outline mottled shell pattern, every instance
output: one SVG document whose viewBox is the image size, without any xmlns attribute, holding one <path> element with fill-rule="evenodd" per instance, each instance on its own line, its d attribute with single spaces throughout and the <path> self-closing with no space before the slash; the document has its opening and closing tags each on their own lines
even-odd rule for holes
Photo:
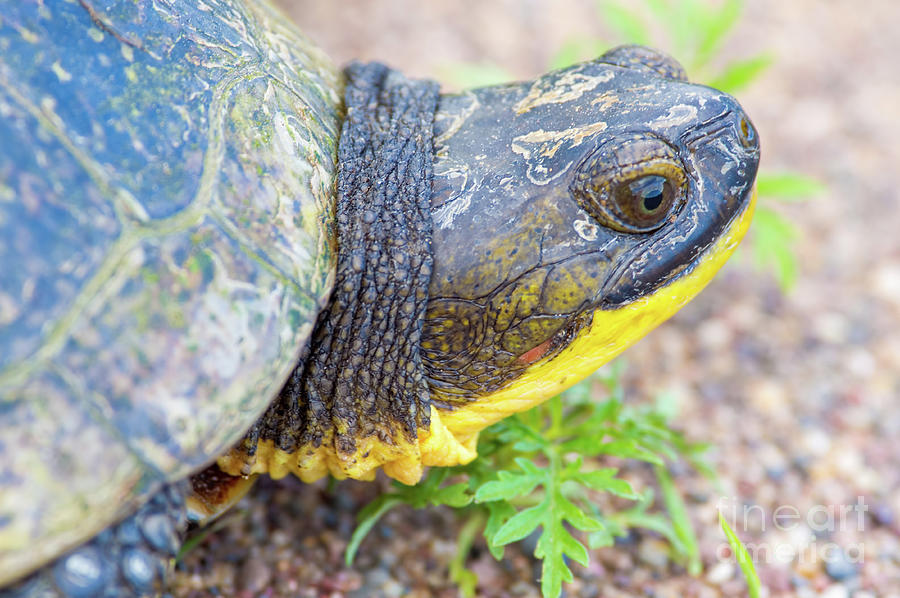
<svg viewBox="0 0 900 598">
<path fill-rule="evenodd" d="M 84 540 L 133 510 L 166 481 L 183 477 L 228 449 L 259 416 L 295 364 L 334 278 L 333 193 L 342 78 L 336 69 L 280 15 L 256 1 L 77 1 L 67 2 L 6 2 L 0 5 L 0 545 L 0 586 L 34 564 Z"/>
</svg>

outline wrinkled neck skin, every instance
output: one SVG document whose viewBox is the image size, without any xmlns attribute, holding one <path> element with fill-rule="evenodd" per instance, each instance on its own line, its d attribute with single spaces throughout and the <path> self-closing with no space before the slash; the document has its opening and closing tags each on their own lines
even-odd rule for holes
<svg viewBox="0 0 900 598">
<path fill-rule="evenodd" d="M 404 117 L 414 86 L 360 102 L 348 85 L 347 104 L 366 106 L 368 123 L 390 141 L 373 150 L 352 130 L 341 137 L 341 168 L 356 175 L 350 208 L 338 198 L 338 225 L 357 232 L 339 238 L 337 288 L 318 322 L 310 348 L 279 397 L 241 445 L 218 462 L 231 475 L 267 472 L 277 478 L 292 472 L 309 481 L 327 475 L 371 480 L 378 468 L 404 483 L 417 482 L 424 466 L 466 463 L 474 458 L 478 431 L 499 419 L 537 404 L 586 376 L 662 322 L 700 291 L 731 253 L 746 230 L 752 210 L 751 190 L 759 156 L 755 132 L 736 101 L 718 91 L 686 83 L 678 64 L 649 50 L 629 48 L 528 82 L 436 97 L 424 129 L 422 116 Z M 404 221 L 402 188 L 422 188 L 420 171 L 397 158 L 409 146 L 423 143 L 434 149 L 424 201 L 425 220 Z M 402 278 L 385 286 L 382 281 L 412 264 L 428 264 L 429 277 Z M 353 154 L 389 167 L 373 172 L 345 161 L 346 148 Z M 386 194 L 401 202 L 381 212 L 368 210 Z M 382 232 L 379 243 L 370 244 L 369 225 Z M 404 81 L 390 74 L 383 81 Z"/>
<path fill-rule="evenodd" d="M 431 403 L 420 352 L 420 342 L 433 259 L 430 206 L 433 159 L 433 122 L 439 93 L 436 82 L 411 80 L 383 65 L 354 63 L 346 69 L 345 114 L 338 151 L 339 171 L 335 212 L 337 255 L 335 283 L 329 302 L 319 315 L 310 342 L 280 394 L 242 442 L 220 466 L 230 474 L 267 471 L 277 478 L 291 470 L 308 479 L 330 472 L 341 477 L 368 477 L 378 465 L 403 459 L 417 450 L 420 429 L 430 429 Z"/>
</svg>

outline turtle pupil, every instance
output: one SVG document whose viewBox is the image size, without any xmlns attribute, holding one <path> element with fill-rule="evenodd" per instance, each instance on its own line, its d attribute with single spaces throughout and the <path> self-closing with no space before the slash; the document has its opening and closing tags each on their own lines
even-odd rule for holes
<svg viewBox="0 0 900 598">
<path fill-rule="evenodd" d="M 653 175 L 641 178 L 631 183 L 629 187 L 633 196 L 640 199 L 643 210 L 648 213 L 654 213 L 664 202 L 666 180 L 663 176 Z"/>
<path fill-rule="evenodd" d="M 662 194 L 658 194 L 653 196 L 644 198 L 644 209 L 648 212 L 652 212 L 656 210 L 662 202 Z"/>
</svg>

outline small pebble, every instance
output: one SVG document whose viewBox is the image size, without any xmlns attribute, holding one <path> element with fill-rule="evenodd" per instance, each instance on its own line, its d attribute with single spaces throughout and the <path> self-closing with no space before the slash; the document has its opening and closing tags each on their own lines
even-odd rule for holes
<svg viewBox="0 0 900 598">
<path fill-rule="evenodd" d="M 657 538 L 646 538 L 641 541 L 638 550 L 638 558 L 644 563 L 660 571 L 666 569 L 669 559 L 669 547 L 667 543 Z"/>
<path fill-rule="evenodd" d="M 265 562 L 258 558 L 250 557 L 244 564 L 241 569 L 241 575 L 240 577 L 242 588 L 251 592 L 260 592 L 271 582 L 271 569 Z"/>
<path fill-rule="evenodd" d="M 388 580 L 381 588 L 381 593 L 377 594 L 389 598 L 398 598 L 404 594 L 406 590 L 403 586 L 394 580 Z"/>
<path fill-rule="evenodd" d="M 820 593 L 820 598 L 850 598 L 850 593 L 846 586 L 839 584 L 832 584 L 826 588 Z"/>
<path fill-rule="evenodd" d="M 810 454 L 814 456 L 823 456 L 830 450 L 832 442 L 828 434 L 823 430 L 819 428 L 812 428 L 805 431 L 801 437 L 801 446 Z"/>
<path fill-rule="evenodd" d="M 797 574 L 809 580 L 813 579 L 820 575 L 821 568 L 820 565 L 820 561 L 813 559 L 806 555 L 801 554 L 801 557 L 795 566 L 794 569 Z"/>
<path fill-rule="evenodd" d="M 892 525 L 896 519 L 894 512 L 890 506 L 884 503 L 877 503 L 872 506 L 870 512 L 873 520 L 879 525 L 888 526 Z"/>
<path fill-rule="evenodd" d="M 735 572 L 735 566 L 730 561 L 721 561 L 709 569 L 706 577 L 709 582 L 715 585 L 720 585 L 733 577 Z"/>
<path fill-rule="evenodd" d="M 809 580 L 801 575 L 793 574 L 791 576 L 791 582 L 792 586 L 796 589 L 807 587 L 809 586 Z"/>
<path fill-rule="evenodd" d="M 845 551 L 841 550 L 836 550 L 831 553 L 825 563 L 825 569 L 828 576 L 837 581 L 843 581 L 856 576 L 858 572 L 857 564 L 851 561 Z"/>
<path fill-rule="evenodd" d="M 771 593 L 776 595 L 788 592 L 793 588 L 791 571 L 785 566 L 779 565 L 777 566 L 770 566 L 760 567 L 758 571 L 761 582 L 763 586 L 768 588 Z"/>
</svg>

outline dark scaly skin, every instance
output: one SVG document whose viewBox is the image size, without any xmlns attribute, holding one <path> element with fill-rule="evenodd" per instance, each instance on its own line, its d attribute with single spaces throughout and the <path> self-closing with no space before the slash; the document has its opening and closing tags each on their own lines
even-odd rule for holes
<svg viewBox="0 0 900 598">
<path fill-rule="evenodd" d="M 323 443 L 332 444 L 337 454 L 354 455 L 358 440 L 378 435 L 398 441 L 415 442 L 417 429 L 429 427 L 430 399 L 420 355 L 420 342 L 433 261 L 430 204 L 433 154 L 432 143 L 433 120 L 438 97 L 438 85 L 430 81 L 412 81 L 380 64 L 356 64 L 348 66 L 345 94 L 346 118 L 342 127 L 337 207 L 338 271 L 335 288 L 327 308 L 321 313 L 308 350 L 273 404 L 240 445 L 248 460 L 254 456 L 259 440 L 273 441 L 279 450 L 292 454 L 302 446 L 322 447 Z"/>
</svg>

